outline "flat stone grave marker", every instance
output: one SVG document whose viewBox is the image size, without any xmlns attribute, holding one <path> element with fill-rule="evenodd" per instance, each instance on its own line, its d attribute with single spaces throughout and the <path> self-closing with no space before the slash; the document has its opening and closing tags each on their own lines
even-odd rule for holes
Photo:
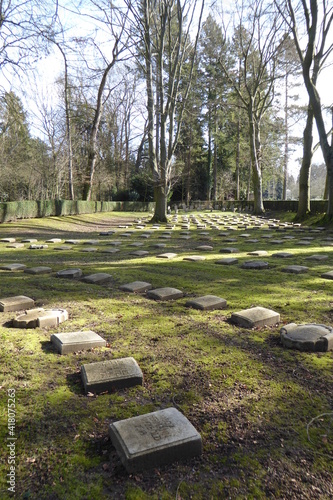
<svg viewBox="0 0 333 500">
<path fill-rule="evenodd" d="M 24 243 L 12 243 L 5 246 L 8 248 L 13 248 L 17 249 L 20 248 L 24 248 L 25 244 L 24 246 Z"/>
<path fill-rule="evenodd" d="M 333 329 L 327 326 L 318 324 L 307 324 L 299 325 L 292 323 L 281 328 L 280 332 L 280 336 L 283 346 L 296 349 L 301 351 L 322 352 L 333 350 Z"/>
<path fill-rule="evenodd" d="M 68 315 L 67 311 L 62 309 L 54 310 L 44 310 L 42 307 L 37 309 L 32 309 L 19 316 L 14 319 L 12 323 L 14 328 L 26 328 L 49 327 L 57 327 L 59 324 L 68 319 Z"/>
<path fill-rule="evenodd" d="M 213 246 L 209 245 L 200 245 L 196 247 L 196 250 L 203 251 L 211 251 L 213 250 Z"/>
<path fill-rule="evenodd" d="M 164 243 L 158 243 L 151 246 L 154 248 L 159 248 L 157 249 L 165 248 L 167 245 Z"/>
<path fill-rule="evenodd" d="M 68 245 L 60 245 L 62 246 L 54 247 L 54 250 L 59 251 L 67 251 L 72 249 L 72 246 Z"/>
<path fill-rule="evenodd" d="M 318 261 L 320 261 L 328 259 L 328 255 L 326 254 L 320 254 L 316 255 L 307 256 L 305 259 L 305 260 Z"/>
<path fill-rule="evenodd" d="M 100 240 L 96 239 L 91 239 L 93 240 L 88 240 L 83 242 L 84 245 L 92 245 L 90 246 L 98 245 L 100 242 Z"/>
<path fill-rule="evenodd" d="M 130 255 L 141 257 L 143 257 L 149 255 L 149 251 L 143 250 L 137 250 L 130 252 Z"/>
<path fill-rule="evenodd" d="M 108 242 L 108 245 L 114 246 L 118 246 L 122 245 L 122 242 L 118 240 L 116 240 Z"/>
<path fill-rule="evenodd" d="M 120 421 L 110 424 L 109 431 L 111 440 L 124 466 L 129 473 L 145 469 L 153 468 L 180 460 L 187 460 L 199 455 L 202 453 L 202 445 L 201 436 L 185 416 L 175 408 L 168 408 L 162 410 Z"/>
<path fill-rule="evenodd" d="M 181 298 L 183 297 L 183 292 L 175 288 L 169 287 L 163 287 L 165 288 L 154 289 L 156 290 L 151 290 L 147 292 L 147 296 L 152 299 L 157 300 L 171 300 Z"/>
<path fill-rule="evenodd" d="M 134 242 L 132 243 L 128 246 L 136 247 L 140 247 L 144 245 L 144 243 L 140 242 Z"/>
<path fill-rule="evenodd" d="M 17 296 L 6 298 L 4 298 L 0 299 L 0 311 L 3 312 L 10 312 L 24 310 L 33 308 L 35 304 L 34 300 L 28 297 L 21 295 L 23 296 Z"/>
<path fill-rule="evenodd" d="M 285 240 L 279 239 L 273 239 L 269 241 L 269 245 L 270 244 L 280 245 L 285 244 Z"/>
<path fill-rule="evenodd" d="M 290 265 L 280 270 L 283 272 L 285 272 L 293 274 L 300 274 L 308 272 L 309 268 L 305 266 L 295 265 Z"/>
<path fill-rule="evenodd" d="M 4 238 L 0 239 L 0 242 L 8 243 L 12 243 L 16 242 L 16 238 L 10 237 L 6 237 L 8 238 Z"/>
<path fill-rule="evenodd" d="M 230 247 L 225 247 L 227 248 L 223 248 L 218 252 L 223 253 L 239 253 L 239 249 L 238 248 Z"/>
<path fill-rule="evenodd" d="M 193 262 L 201 261 L 205 260 L 205 257 L 203 256 L 195 255 L 193 256 L 188 256 L 183 258 L 183 260 Z"/>
<path fill-rule="evenodd" d="M 73 245 L 80 244 L 81 244 L 82 240 L 74 239 L 67 239 L 69 240 L 65 240 L 65 244 Z"/>
<path fill-rule="evenodd" d="M 252 251 L 247 253 L 247 255 L 256 256 L 265 256 L 269 255 L 267 251 L 261 250 L 255 250 L 257 251 Z"/>
<path fill-rule="evenodd" d="M 311 242 L 312 241 L 304 240 L 299 240 L 299 241 L 295 243 L 298 245 L 305 246 L 309 246 Z"/>
<path fill-rule="evenodd" d="M 238 241 L 237 238 L 233 238 L 227 237 L 229 238 L 225 238 L 225 242 L 229 243 L 233 243 Z"/>
<path fill-rule="evenodd" d="M 261 240 L 257 239 L 253 238 L 255 239 L 248 239 L 248 243 L 257 243 Z"/>
<path fill-rule="evenodd" d="M 87 248 L 82 248 L 81 250 L 82 252 L 91 253 L 97 252 L 98 248 L 96 247 L 85 247 Z"/>
<path fill-rule="evenodd" d="M 231 322 L 243 327 L 248 328 L 261 327 L 266 326 L 270 326 L 274 325 L 280 321 L 280 314 L 272 310 L 262 307 L 255 307 L 234 313 L 233 313 L 230 319 Z"/>
<path fill-rule="evenodd" d="M 245 261 L 241 266 L 241 268 L 246 269 L 267 269 L 269 266 L 268 262 L 264 261 Z"/>
<path fill-rule="evenodd" d="M 332 281 L 333 277 L 333 270 L 326 272 L 322 274 L 321 275 L 322 278 L 327 279 L 331 279 Z"/>
<path fill-rule="evenodd" d="M 82 275 L 83 274 L 81 269 L 79 268 L 75 268 L 71 269 L 65 269 L 57 272 L 56 275 L 57 277 L 62 278 L 73 279 L 80 278 Z"/>
<path fill-rule="evenodd" d="M 190 240 L 191 238 L 191 236 L 187 235 L 188 236 L 184 235 L 182 236 L 180 236 L 179 239 L 184 240 Z"/>
<path fill-rule="evenodd" d="M 137 385 L 142 385 L 143 377 L 142 371 L 136 361 L 133 357 L 126 357 L 128 358 L 123 358 L 87 364 L 82 365 L 81 370 L 81 376 L 84 387 L 86 393 L 91 392 L 99 393 L 110 390 L 127 388 Z"/>
<path fill-rule="evenodd" d="M 120 251 L 118 248 L 110 248 L 106 247 L 104 248 L 100 248 L 99 251 L 103 253 L 108 253 L 112 254 L 116 253 Z"/>
<path fill-rule="evenodd" d="M 87 282 L 85 283 L 96 284 L 106 283 L 109 282 L 112 278 L 112 276 L 110 274 L 106 273 L 95 273 L 90 275 L 89 275 L 82 278 L 82 281 Z"/>
<path fill-rule="evenodd" d="M 293 257 L 293 254 L 292 253 L 284 252 L 280 252 L 272 254 L 272 257 L 279 258 L 288 258 Z"/>
<path fill-rule="evenodd" d="M 162 234 L 157 237 L 160 239 L 171 239 L 171 235 L 168 235 Z"/>
<path fill-rule="evenodd" d="M 140 235 L 140 238 L 147 239 L 151 237 L 151 234 L 147 233 L 144 233 Z"/>
<path fill-rule="evenodd" d="M 195 309 L 206 310 L 225 309 L 227 306 L 227 301 L 224 299 L 214 295 L 208 295 L 187 301 L 185 305 L 188 307 L 191 307 Z"/>
<path fill-rule="evenodd" d="M 114 230 L 110 230 L 108 231 L 104 231 L 99 233 L 100 236 L 110 236 L 116 233 L 115 232 Z"/>
<path fill-rule="evenodd" d="M 58 238 L 54 238 L 46 240 L 46 243 L 61 243 L 62 241 L 62 239 Z"/>
<path fill-rule="evenodd" d="M 29 249 L 47 249 L 48 247 L 48 245 L 46 244 L 31 244 L 29 247 Z"/>
<path fill-rule="evenodd" d="M 126 292 L 137 293 L 144 293 L 151 289 L 152 287 L 151 283 L 140 281 L 134 281 L 134 282 L 126 284 L 120 286 L 119 289 Z"/>
<path fill-rule="evenodd" d="M 161 254 L 156 256 L 157 258 L 166 259 L 172 259 L 176 257 L 178 255 L 175 253 L 169 252 L 167 253 Z"/>
<path fill-rule="evenodd" d="M 21 242 L 24 243 L 36 243 L 38 240 L 35 238 L 24 238 L 26 239 L 22 239 Z"/>
<path fill-rule="evenodd" d="M 102 347 L 106 346 L 106 342 L 104 339 L 94 332 L 89 330 L 90 331 L 65 332 L 51 335 L 50 339 L 53 344 L 57 350 L 61 354 L 65 354 L 80 351 L 78 350 L 90 349 L 96 347 Z"/>
<path fill-rule="evenodd" d="M 234 258 L 223 258 L 225 259 L 221 259 L 215 262 L 215 264 L 224 265 L 231 265 L 235 264 L 239 262 L 238 259 Z"/>
<path fill-rule="evenodd" d="M 4 264 L 0 266 L 1 271 L 2 270 L 13 271 L 17 271 L 26 269 L 26 265 L 18 263 L 11 263 L 7 264 Z"/>
<path fill-rule="evenodd" d="M 128 238 L 132 236 L 132 233 L 126 232 L 128 233 L 123 233 L 119 234 L 119 236 L 124 238 Z"/>
<path fill-rule="evenodd" d="M 38 267 L 26 268 L 24 271 L 24 273 L 37 275 L 42 274 L 48 274 L 52 272 L 52 268 L 45 266 L 36 266 Z"/>
</svg>

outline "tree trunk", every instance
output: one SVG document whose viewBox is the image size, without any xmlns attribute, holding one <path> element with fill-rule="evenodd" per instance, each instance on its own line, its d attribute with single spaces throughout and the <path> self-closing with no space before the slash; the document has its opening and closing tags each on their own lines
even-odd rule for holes
<svg viewBox="0 0 333 500">
<path fill-rule="evenodd" d="M 167 222 L 167 215 L 166 217 L 167 209 L 167 199 L 166 190 L 163 186 L 159 185 L 154 187 L 154 192 L 155 210 L 154 215 L 151 221 L 152 222 Z"/>
<path fill-rule="evenodd" d="M 260 157 L 261 153 L 260 135 L 259 126 L 256 122 L 251 110 L 249 110 L 250 134 L 250 146 L 251 154 L 252 172 L 252 176 L 254 195 L 254 214 L 259 215 L 264 213 L 263 199 L 262 194 L 262 178 Z"/>
<path fill-rule="evenodd" d="M 314 117 L 312 108 L 309 102 L 308 108 L 306 125 L 303 134 L 303 156 L 299 180 L 299 198 L 298 209 L 296 218 L 300 220 L 305 218 L 306 214 L 310 211 L 310 183 L 311 167 L 313 152 L 312 146 L 313 142 L 313 137 L 312 133 L 313 129 L 313 121 Z"/>
</svg>

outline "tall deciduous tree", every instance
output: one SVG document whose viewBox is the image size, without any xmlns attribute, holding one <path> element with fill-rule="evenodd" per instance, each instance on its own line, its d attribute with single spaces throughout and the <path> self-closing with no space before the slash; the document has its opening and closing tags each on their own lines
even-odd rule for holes
<svg viewBox="0 0 333 500">
<path fill-rule="evenodd" d="M 143 60 L 143 66 L 146 82 L 148 123 L 147 131 L 150 167 L 153 173 L 154 187 L 155 211 L 153 221 L 167 221 L 167 201 L 171 186 L 175 150 L 179 139 L 184 112 L 190 89 L 193 72 L 194 62 L 204 5 L 204 0 L 201 3 L 197 32 L 194 43 L 190 39 L 190 30 L 192 29 L 197 6 L 196 0 L 192 3 L 188 0 L 143 0 L 137 10 L 131 9 L 141 30 L 141 44 Z M 190 60 L 190 70 L 184 71 L 185 65 Z"/>
<path fill-rule="evenodd" d="M 316 122 L 321 148 L 327 169 L 328 189 L 328 197 L 327 216 L 331 219 L 333 216 L 333 144 L 330 144 L 329 137 L 330 126 L 326 126 L 324 118 L 320 95 L 317 86 L 318 75 L 323 67 L 327 62 L 333 51 L 333 45 L 331 41 L 333 17 L 333 8 L 332 3 L 328 0 L 324 0 L 320 2 L 317 0 L 299 0 L 301 1 L 286 0 L 286 6 L 288 14 L 285 18 L 291 29 L 294 39 L 296 48 L 302 67 L 302 72 L 305 85 L 309 98 L 309 107 L 307 129 L 309 136 L 308 140 L 311 139 L 312 133 L 311 119 L 312 113 Z M 312 155 L 312 148 L 308 148 L 308 152 L 303 152 Z M 285 12 L 282 7 L 280 12 Z"/>
<path fill-rule="evenodd" d="M 271 106 L 275 96 L 275 81 L 277 77 L 278 56 L 281 50 L 281 16 L 272 9 L 271 3 L 264 0 L 256 0 L 248 4 L 236 2 L 236 7 L 234 37 L 234 42 L 240 63 L 239 70 L 237 66 L 234 71 L 229 71 L 222 58 L 221 64 L 236 92 L 242 105 L 247 112 L 249 127 L 249 141 L 251 154 L 252 176 L 254 195 L 254 213 L 259 214 L 264 213 L 262 186 L 262 167 L 261 122 L 266 112 Z"/>
</svg>

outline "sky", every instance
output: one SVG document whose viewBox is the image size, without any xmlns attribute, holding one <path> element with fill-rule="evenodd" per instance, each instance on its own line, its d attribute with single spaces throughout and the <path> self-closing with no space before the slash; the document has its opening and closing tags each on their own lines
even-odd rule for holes
<svg viewBox="0 0 333 500">
<path fill-rule="evenodd" d="M 34 136 L 42 136 L 38 126 L 38 103 L 36 103 L 36 95 L 41 94 L 46 102 L 55 104 L 58 99 L 57 91 L 54 83 L 63 73 L 64 68 L 63 61 L 58 50 L 54 48 L 48 57 L 42 57 L 37 66 L 36 76 L 34 77 L 28 73 L 22 76 L 20 80 L 13 78 L 12 83 L 12 89 L 20 95 L 21 94 L 24 105 L 29 112 L 32 123 L 31 131 Z M 333 104 L 332 82 L 333 78 L 333 65 L 326 67 L 324 72 L 320 75 L 318 82 L 318 87 L 321 97 L 323 105 L 331 108 Z M 291 156 L 289 162 L 289 169 L 296 179 L 300 166 L 300 158 L 302 154 L 302 149 L 300 146 Z M 75 22 L 75 16 L 67 12 L 62 15 L 64 22 L 64 26 L 69 29 Z M 81 23 L 79 30 L 77 24 L 75 27 L 75 35 L 79 37 L 84 35 L 90 28 L 89 24 Z M 301 137 L 305 123 L 305 120 L 298 123 L 294 130 L 290 131 L 290 135 L 296 135 Z M 308 103 L 308 97 L 301 80 L 301 86 L 299 92 L 301 97 L 300 102 Z M 323 159 L 320 148 L 315 154 L 313 159 L 314 163 L 322 163 Z M 331 124 L 331 112 L 329 111 L 326 118 L 329 125 Z M 314 143 L 318 142 L 318 138 L 315 126 L 314 131 Z M 9 84 L 5 82 L 6 90 L 9 90 Z M 21 91 L 26 88 L 25 92 Z"/>
</svg>

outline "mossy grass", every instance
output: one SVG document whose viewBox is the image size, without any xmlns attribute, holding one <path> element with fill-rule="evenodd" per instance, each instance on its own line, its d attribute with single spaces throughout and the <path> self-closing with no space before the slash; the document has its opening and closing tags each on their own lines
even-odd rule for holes
<svg viewBox="0 0 333 500">
<path fill-rule="evenodd" d="M 1 498 L 12 498 L 5 480 L 9 467 L 6 453 L 8 388 L 14 388 L 16 393 L 16 494 L 18 498 L 58 499 L 233 498 L 324 498 L 333 494 L 331 482 L 333 449 L 332 434 L 332 353 L 307 353 L 283 349 L 279 339 L 279 328 L 288 322 L 332 324 L 332 282 L 321 278 L 322 273 L 333 268 L 333 249 L 324 238 L 331 235 L 329 227 L 324 233 L 277 232 L 274 228 L 233 229 L 231 236 L 237 238 L 237 243 L 225 242 L 224 229 L 207 228 L 213 249 L 205 252 L 198 250 L 204 236 L 191 224 L 190 240 L 180 240 L 181 227 L 177 223 L 170 240 L 159 239 L 164 227 L 152 231 L 147 214 L 113 213 L 26 220 L 0 225 L 0 236 L 21 239 L 34 236 L 42 243 L 53 237 L 82 240 L 70 250 L 56 251 L 52 243 L 42 250 L 8 248 L 6 243 L 0 243 L 1 264 L 19 262 L 31 267 L 40 265 L 52 267 L 52 274 L 39 275 L 1 270 L 0 297 L 28 295 L 41 307 L 67 309 L 70 318 L 58 328 L 29 330 L 11 329 L 10 322 L 16 313 L 1 313 L 0 337 L 1 341 L 0 399 L 2 408 L 0 437 L 5 449 L 0 467 Z M 185 463 L 178 463 L 131 475 L 127 474 L 108 437 L 108 427 L 111 422 L 165 408 L 173 405 L 184 413 L 202 435 L 204 455 Z M 98 395 L 84 393 L 80 375 L 82 364 L 126 356 L 134 356 L 144 374 L 144 385 Z M 50 340 L 51 333 L 80 330 L 93 330 L 107 341 L 106 347 L 59 356 Z M 264 306 L 280 313 L 281 324 L 273 327 L 247 329 L 230 324 L 230 314 L 252 306 Z M 171 302 L 154 301 L 141 294 L 131 294 L 119 290 L 119 286 L 137 280 L 150 282 L 156 288 L 168 286 L 182 290 L 185 297 Z M 99 285 L 54 277 L 57 271 L 78 266 L 85 275 L 102 272 L 112 275 L 111 282 Z M 208 294 L 216 295 L 227 299 L 227 310 L 199 311 L 185 306 L 187 299 Z M 219 250 L 228 246 L 237 246 L 238 265 L 229 266 L 215 265 L 224 256 Z M 261 271 L 241 269 L 243 261 L 268 260 L 269 268 Z M 310 267 L 306 274 L 292 275 L 281 271 L 291 263 Z M 138 240 L 150 253 L 143 258 L 130 255 Z M 100 239 L 93 254 L 83 252 L 84 241 Z M 119 252 L 109 255 L 99 250 L 119 240 Z M 261 237 L 270 233 L 273 241 L 291 233 L 296 237 L 277 244 Z M 308 255 L 327 254 L 329 259 L 317 262 L 307 260 Z M 147 217 L 145 229 L 135 229 L 134 219 Z M 187 255 L 204 255 L 205 261 L 191 262 L 183 260 Z M 252 257 L 248 252 L 267 249 L 268 257 Z M 274 214 L 274 218 L 292 222 L 294 214 Z M 287 259 L 271 258 L 280 250 L 294 255 Z M 163 252 L 177 253 L 171 261 L 156 257 Z M 120 236 L 126 230 L 117 226 L 127 224 L 133 232 L 129 238 Z M 304 235 L 315 237 L 305 246 L 297 244 Z M 314 217 L 304 223 L 313 230 L 320 218 Z M 147 240 L 140 237 L 148 228 L 153 232 Z M 167 244 L 163 250 L 154 246 L 162 241 Z M 99 235 L 111 229 L 116 232 L 112 235 Z M 245 232 L 251 234 L 251 238 L 239 236 Z M 217 216 L 231 215 L 214 212 Z"/>
</svg>

